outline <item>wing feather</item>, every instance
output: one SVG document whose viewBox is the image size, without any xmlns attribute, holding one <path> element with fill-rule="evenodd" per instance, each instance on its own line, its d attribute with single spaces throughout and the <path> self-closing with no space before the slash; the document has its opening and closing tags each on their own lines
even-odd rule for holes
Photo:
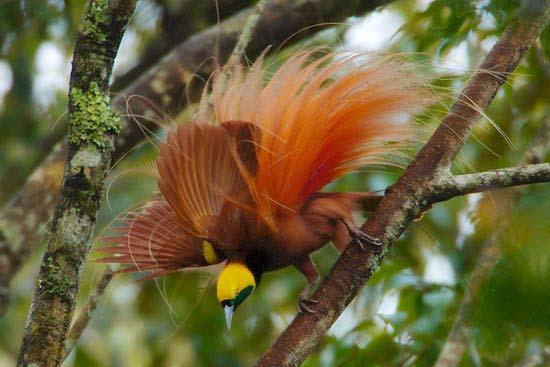
<svg viewBox="0 0 550 367">
<path fill-rule="evenodd" d="M 157 165 L 159 173 L 158 185 L 161 192 L 168 203 L 177 214 L 186 231 L 199 238 L 206 239 L 221 250 L 226 251 L 239 245 L 247 232 L 238 231 L 254 212 L 252 194 L 254 188 L 257 163 L 255 146 L 253 140 L 256 133 L 253 125 L 237 121 L 229 121 L 221 125 L 199 124 L 194 123 L 178 126 L 177 131 L 169 131 L 166 143 L 161 144 Z"/>
<path fill-rule="evenodd" d="M 102 238 L 104 241 L 115 245 L 102 247 L 96 251 L 113 255 L 98 259 L 97 262 L 125 264 L 127 266 L 120 272 L 151 271 L 150 278 L 185 268 L 211 265 L 206 260 L 202 252 L 202 240 L 186 231 L 179 217 L 167 202 L 162 198 L 155 198 L 142 207 L 140 211 L 128 213 L 121 221 L 124 225 L 111 228 L 120 235 Z M 225 259 L 220 255 L 220 261 Z"/>
</svg>

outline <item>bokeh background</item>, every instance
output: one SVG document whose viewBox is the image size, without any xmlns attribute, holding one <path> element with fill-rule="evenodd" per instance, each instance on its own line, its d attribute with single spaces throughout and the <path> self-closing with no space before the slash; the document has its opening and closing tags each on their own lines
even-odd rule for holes
<svg viewBox="0 0 550 367">
<path fill-rule="evenodd" d="M 435 206 L 421 221 L 413 223 L 385 259 L 382 266 L 332 328 L 305 366 L 432 366 L 447 337 L 462 298 L 470 291 L 468 282 L 482 245 L 495 233 L 503 255 L 482 290 L 472 293 L 475 303 L 467 317 L 473 332 L 460 366 L 512 366 L 550 344 L 550 184 L 538 184 L 526 189 L 517 205 L 510 207 L 511 191 L 496 191 L 486 195 L 468 195 Z M 140 276 L 116 275 L 74 351 L 68 357 L 64 366 L 243 366 L 252 364 L 278 336 L 296 313 L 296 301 L 306 279 L 291 268 L 265 275 L 260 287 L 235 315 L 231 332 L 226 331 L 223 313 L 216 300 L 213 274 L 177 273 L 155 281 L 135 282 Z M 67 96 L 71 54 L 79 18 L 85 4 L 83 0 L 0 0 L 0 204 L 5 204 L 59 138 L 65 134 Z M 372 13 L 356 15 L 340 25 L 326 26 L 312 38 L 292 45 L 272 59 L 310 43 L 326 45 L 337 49 L 382 51 L 406 53 L 434 77 L 437 93 L 444 95 L 443 102 L 419 118 L 428 131 L 436 127 L 450 104 L 520 6 L 520 1 L 508 0 L 404 0 L 392 2 Z M 488 117 L 479 124 L 452 169 L 456 174 L 516 165 L 550 110 L 550 32 L 547 28 L 535 50 L 531 50 L 489 108 Z M 114 73 L 114 93 L 138 75 L 164 49 L 170 48 L 170 38 L 181 32 L 197 31 L 217 22 L 211 0 L 141 0 L 119 50 Z M 146 169 L 157 154 L 153 143 L 137 148 L 113 169 L 107 181 L 108 190 L 99 217 L 96 236 L 128 207 L 148 198 L 157 185 Z M 7 314 L 0 321 L 0 366 L 15 365 L 43 249 L 42 243 L 12 282 L 12 302 Z M 326 189 L 346 191 L 382 190 L 397 179 L 402 169 L 368 168 L 335 182 Z M 87 263 L 77 309 L 84 303 L 91 287 L 103 270 L 103 264 Z M 326 273 L 337 257 L 337 252 L 329 246 L 313 255 L 322 275 Z M 232 1 L 219 8 L 222 19 L 250 1 Z M 173 121 L 184 121 L 190 110 Z M 162 131 L 152 139 L 162 139 Z"/>
</svg>

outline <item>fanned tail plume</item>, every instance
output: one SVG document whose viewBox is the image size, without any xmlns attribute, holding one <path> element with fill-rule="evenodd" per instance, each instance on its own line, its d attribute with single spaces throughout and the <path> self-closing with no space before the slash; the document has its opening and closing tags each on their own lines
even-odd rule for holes
<svg viewBox="0 0 550 367">
<path fill-rule="evenodd" d="M 232 120 L 246 121 L 258 126 L 261 132 L 261 140 L 258 145 L 257 156 L 259 170 L 255 188 L 259 215 L 274 227 L 274 218 L 299 210 L 308 197 L 335 179 L 365 164 L 387 164 L 392 156 L 413 137 L 414 124 L 409 123 L 411 116 L 433 101 L 425 80 L 409 64 L 401 62 L 394 57 L 376 56 L 365 54 L 328 53 L 310 62 L 321 50 L 312 50 L 296 54 L 286 61 L 266 83 L 268 73 L 261 60 L 256 61 L 246 74 L 240 66 L 232 68 L 232 78 L 224 83 L 218 78 L 213 80 L 214 108 L 209 112 L 203 99 L 198 118 L 219 123 Z"/>
</svg>

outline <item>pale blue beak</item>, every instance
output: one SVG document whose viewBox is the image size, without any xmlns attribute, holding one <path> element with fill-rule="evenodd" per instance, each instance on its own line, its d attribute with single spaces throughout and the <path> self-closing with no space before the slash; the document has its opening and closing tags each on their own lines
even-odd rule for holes
<svg viewBox="0 0 550 367">
<path fill-rule="evenodd" d="M 230 305 L 226 305 L 225 307 L 224 305 L 224 309 L 226 321 L 227 329 L 230 330 L 231 325 L 232 317 L 235 307 L 234 305 L 228 306 Z"/>
</svg>

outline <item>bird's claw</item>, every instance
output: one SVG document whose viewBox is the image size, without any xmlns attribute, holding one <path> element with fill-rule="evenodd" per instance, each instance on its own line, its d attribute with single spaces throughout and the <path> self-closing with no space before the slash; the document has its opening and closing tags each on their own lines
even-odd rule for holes
<svg viewBox="0 0 550 367">
<path fill-rule="evenodd" d="M 360 229 L 355 226 L 349 221 L 345 219 L 342 219 L 343 224 L 345 225 L 349 233 L 353 240 L 354 240 L 360 245 L 361 249 L 365 249 L 364 242 L 375 246 L 381 246 L 382 242 L 378 238 L 371 236 L 364 232 Z"/>
<path fill-rule="evenodd" d="M 377 238 L 369 235 L 361 230 L 357 228 L 350 228 L 349 232 L 352 238 L 360 245 L 361 249 L 365 249 L 364 243 L 367 243 L 376 246 L 381 246 L 382 242 Z"/>
<path fill-rule="evenodd" d="M 313 305 L 317 304 L 320 302 L 317 300 L 308 298 L 304 296 L 300 296 L 299 298 L 298 307 L 298 311 L 301 313 L 307 312 L 308 313 L 315 313 L 316 311 L 311 308 L 308 304 L 312 304 Z"/>
</svg>

